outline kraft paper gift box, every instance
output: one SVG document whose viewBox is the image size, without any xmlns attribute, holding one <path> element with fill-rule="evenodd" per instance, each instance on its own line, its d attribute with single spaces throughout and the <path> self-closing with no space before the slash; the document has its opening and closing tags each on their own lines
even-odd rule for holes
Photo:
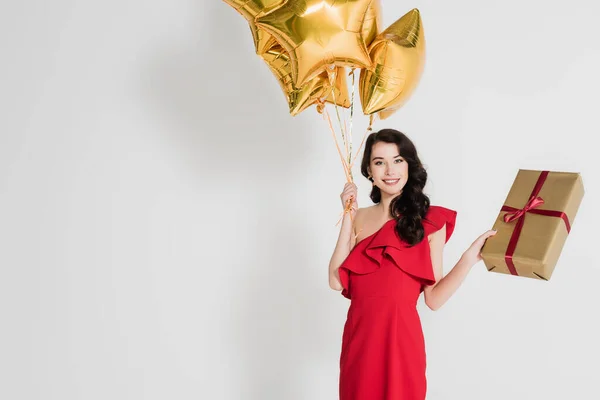
<svg viewBox="0 0 600 400">
<path fill-rule="evenodd" d="M 584 194 L 583 182 L 580 173 L 526 170 L 520 168 L 493 227 L 498 232 L 487 240 L 482 250 L 482 257 L 488 271 L 543 280 L 550 280 L 575 218 Z"/>
</svg>

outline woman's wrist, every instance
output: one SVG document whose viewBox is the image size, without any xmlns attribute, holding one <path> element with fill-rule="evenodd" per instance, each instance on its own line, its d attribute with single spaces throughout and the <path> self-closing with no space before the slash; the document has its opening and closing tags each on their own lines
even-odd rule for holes
<svg viewBox="0 0 600 400">
<path fill-rule="evenodd" d="M 474 260 L 472 256 L 467 252 L 464 252 L 459 260 L 459 263 L 470 269 L 476 264 L 476 260 Z"/>
</svg>

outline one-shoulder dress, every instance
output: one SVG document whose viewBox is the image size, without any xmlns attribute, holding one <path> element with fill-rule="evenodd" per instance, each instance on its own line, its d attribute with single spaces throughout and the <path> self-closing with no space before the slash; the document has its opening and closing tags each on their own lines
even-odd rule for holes
<svg viewBox="0 0 600 400">
<path fill-rule="evenodd" d="M 395 230 L 395 219 L 389 220 L 376 232 L 358 242 L 339 268 L 340 280 L 343 288 L 342 293 L 350 302 L 342 337 L 340 361 L 339 400 L 425 400 L 427 390 L 425 342 L 417 309 L 417 301 L 425 285 L 433 285 L 435 281 L 427 236 L 446 225 L 446 242 L 453 233 L 457 211 L 431 205 L 423 221 L 425 237 L 421 242 L 411 247 L 398 236 Z"/>
</svg>

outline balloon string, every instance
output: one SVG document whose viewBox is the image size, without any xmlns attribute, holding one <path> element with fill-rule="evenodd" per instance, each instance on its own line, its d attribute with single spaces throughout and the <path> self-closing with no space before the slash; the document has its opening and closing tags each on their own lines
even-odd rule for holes
<svg viewBox="0 0 600 400">
<path fill-rule="evenodd" d="M 348 182 L 352 182 L 352 176 L 349 170 L 348 165 L 342 154 L 333 126 L 329 113 L 327 109 L 326 105 L 323 105 L 323 114 L 327 121 L 338 153 L 342 162 L 342 167 L 343 165 L 345 175 Z"/>
<path fill-rule="evenodd" d="M 350 73 L 352 76 L 352 90 L 351 94 L 350 115 L 350 121 L 349 140 L 348 161 L 350 165 L 352 169 L 353 162 L 351 158 L 352 152 L 352 135 L 354 107 L 355 89 L 355 68 L 352 68 Z"/>
<path fill-rule="evenodd" d="M 328 73 L 332 96 L 336 114 L 341 133 L 341 135 L 344 145 L 346 151 L 347 163 L 350 164 L 350 156 L 347 137 L 345 129 L 345 124 L 346 123 L 342 124 L 341 117 L 339 111 L 339 107 L 337 103 L 336 95 L 335 90 L 335 80 L 337 76 L 337 69 L 328 69 Z M 352 180 L 352 172 L 349 168 L 349 173 Z"/>
<path fill-rule="evenodd" d="M 358 155 L 364 144 L 368 133 L 373 130 L 372 129 L 373 120 L 373 116 L 371 113 L 369 120 L 370 120 L 369 125 L 366 130 L 364 134 L 360 145 L 350 165 L 351 169 L 354 164 Z"/>
<path fill-rule="evenodd" d="M 320 104 L 323 110 L 323 114 L 327 121 L 334 140 L 335 146 L 342 163 L 346 177 L 348 182 L 353 182 L 352 168 L 365 141 L 368 131 L 371 130 L 371 122 L 368 129 L 364 134 L 356 155 L 352 158 L 352 135 L 354 108 L 354 103 L 356 87 L 355 70 L 353 67 L 349 75 L 352 75 L 352 88 L 350 104 L 350 130 L 347 129 L 346 118 L 344 118 L 344 124 L 342 124 L 341 118 L 335 92 L 335 80 L 337 76 L 337 70 L 328 70 L 328 74 L 331 90 L 332 98 L 346 154 L 346 159 L 343 155 L 331 121 L 331 117 L 324 102 Z M 352 214 L 354 198 L 348 199 L 339 219 L 335 225 L 338 226 L 346 213 L 350 213 L 351 222 L 354 222 L 354 215 Z M 361 230 L 353 237 L 356 239 Z"/>
<path fill-rule="evenodd" d="M 328 111 L 326 105 L 323 104 L 323 115 L 327 122 L 333 137 L 337 152 L 340 157 L 346 178 L 348 182 L 352 182 L 352 177 L 349 166 L 347 162 L 344 158 L 337 139 L 335 133 L 329 112 Z M 352 222 L 354 221 L 354 216 L 351 212 L 353 208 L 353 199 L 351 198 L 347 200 L 344 210 L 342 212 L 340 217 L 335 226 L 338 226 L 343 219 L 344 214 L 350 213 L 350 217 Z"/>
</svg>

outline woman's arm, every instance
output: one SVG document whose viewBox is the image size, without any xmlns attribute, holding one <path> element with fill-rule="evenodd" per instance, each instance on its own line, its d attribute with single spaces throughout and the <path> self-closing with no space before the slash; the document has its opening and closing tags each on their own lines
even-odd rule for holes
<svg viewBox="0 0 600 400">
<path fill-rule="evenodd" d="M 357 210 L 352 217 L 349 212 L 344 214 L 337 243 L 329 263 L 329 285 L 331 289 L 341 291 L 343 288 L 340 281 L 338 268 L 347 257 L 354 246 L 356 242 L 353 224 L 353 218 L 355 221 L 358 214 Z"/>
<path fill-rule="evenodd" d="M 446 228 L 444 224 L 444 227 L 430 235 L 430 247 L 432 264 L 436 281 L 434 285 L 424 287 L 425 304 L 432 310 L 437 310 L 446 303 L 449 298 L 453 295 L 460 286 L 473 266 L 482 259 L 480 253 L 485 241 L 488 237 L 493 236 L 496 232 L 492 230 L 486 232 L 477 238 L 452 269 L 444 278 L 443 275 L 443 250 L 446 238 Z"/>
</svg>

